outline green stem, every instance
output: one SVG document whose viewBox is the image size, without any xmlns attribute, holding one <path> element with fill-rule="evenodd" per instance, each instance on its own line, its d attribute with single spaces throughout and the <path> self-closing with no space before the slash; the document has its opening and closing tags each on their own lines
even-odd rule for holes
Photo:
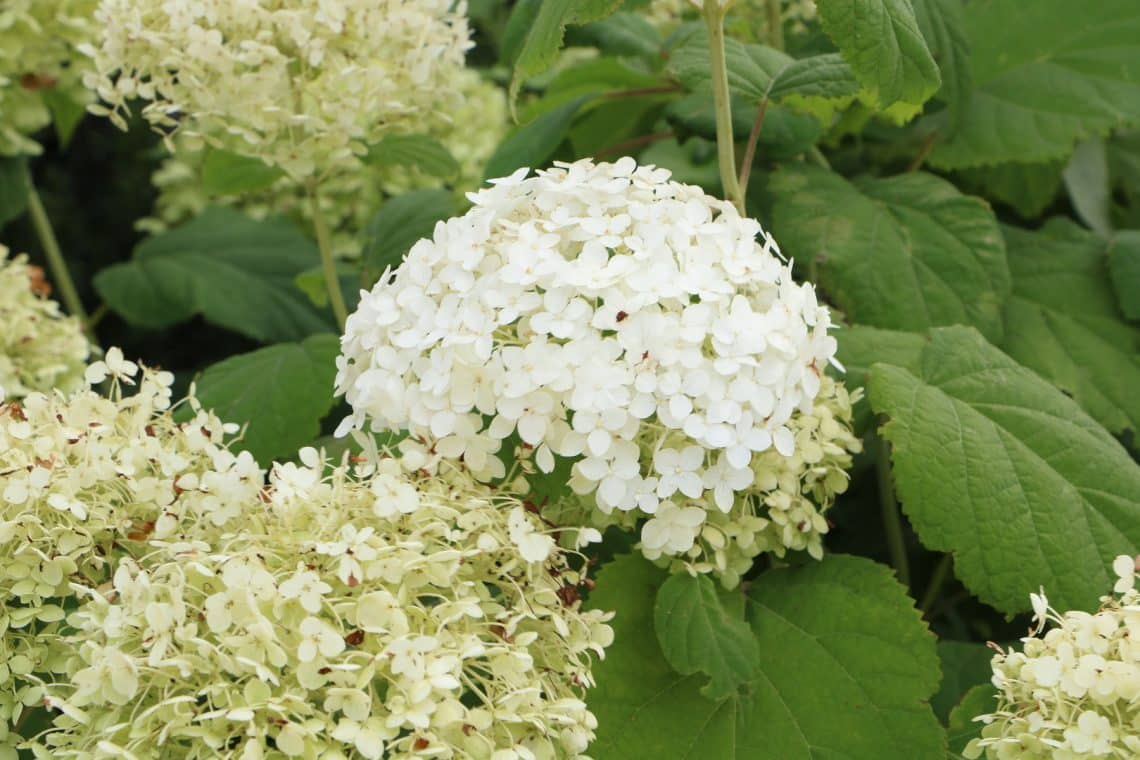
<svg viewBox="0 0 1140 760">
<path fill-rule="evenodd" d="M 881 509 L 891 563 L 895 569 L 899 580 L 902 584 L 909 587 L 910 579 L 908 562 L 903 533 L 900 509 L 894 494 L 888 445 L 886 441 L 880 439 L 879 443 L 880 449 L 877 457 L 876 468 Z"/>
<path fill-rule="evenodd" d="M 309 184 L 308 189 L 311 206 L 312 219 L 322 262 L 322 270 L 331 306 L 339 328 L 343 332 L 347 318 L 347 309 L 334 262 L 330 234 L 320 206 L 318 184 L 314 182 Z"/>
<path fill-rule="evenodd" d="M 768 41 L 769 46 L 781 52 L 784 48 L 784 41 L 781 12 L 781 0 L 765 0 L 765 4 L 767 17 Z"/>
<path fill-rule="evenodd" d="M 952 554 L 945 554 L 936 566 L 919 606 L 919 610 L 924 616 L 928 614 L 946 580 L 952 565 Z"/>
<path fill-rule="evenodd" d="M 52 277 L 67 311 L 79 320 L 91 343 L 97 343 L 87 314 L 72 279 L 49 218 L 29 172 L 27 180 L 28 204 L 28 212 L 48 264 Z"/>
<path fill-rule="evenodd" d="M 806 152 L 806 157 L 819 166 L 825 169 L 830 169 L 830 164 L 820 149 L 816 145 L 812 145 Z"/>
<path fill-rule="evenodd" d="M 741 214 L 745 214 L 744 196 L 740 186 L 737 174 L 730 96 L 728 84 L 724 37 L 724 10 L 717 0 L 705 0 L 703 8 L 705 20 L 709 35 L 712 83 L 716 116 L 718 155 L 719 170 L 725 194 Z"/>
</svg>

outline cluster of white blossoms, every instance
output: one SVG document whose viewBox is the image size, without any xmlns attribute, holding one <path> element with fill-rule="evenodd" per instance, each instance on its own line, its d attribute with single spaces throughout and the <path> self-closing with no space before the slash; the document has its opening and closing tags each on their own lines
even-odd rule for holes
<svg viewBox="0 0 1140 760">
<path fill-rule="evenodd" d="M 438 224 L 432 238 L 418 241 L 397 271 L 385 274 L 348 321 L 338 365 L 337 387 L 354 409 L 339 433 L 371 422 L 373 430 L 408 429 L 405 454 L 427 468 L 438 458 L 461 459 L 479 478 L 492 479 L 509 475 L 498 453 L 509 438 L 527 464 L 551 473 L 559 456 L 573 460 L 571 486 L 603 514 L 621 520 L 647 519 L 641 529 L 642 549 L 651 559 L 676 558 L 696 570 L 717 572 L 730 584 L 759 552 L 804 549 L 819 557 L 830 499 L 847 485 L 843 468 L 860 444 L 849 431 L 850 398 L 823 374 L 836 349 L 828 309 L 818 304 L 811 284 L 797 284 L 770 236 L 726 202 L 709 197 L 700 188 L 669 181 L 669 172 L 624 158 L 613 164 L 584 160 L 528 176 L 525 169 L 473 195 L 469 213 Z"/>
<path fill-rule="evenodd" d="M 439 178 L 411 168 L 367 163 L 335 172 L 322 184 L 320 198 L 322 214 L 330 229 L 334 254 L 344 259 L 360 256 L 363 230 L 386 198 L 415 189 L 441 187 L 449 183 L 461 194 L 480 185 L 486 163 L 508 129 L 508 112 L 505 92 L 472 69 L 463 69 L 454 82 L 462 102 L 452 112 L 449 120 L 433 126 L 429 135 L 439 140 L 461 167 L 456 177 Z M 228 196 L 208 196 L 201 183 L 206 151 L 182 137 L 176 137 L 174 153 L 164 161 L 151 179 L 159 192 L 153 217 L 139 221 L 138 227 L 155 234 L 193 219 L 211 203 L 237 207 L 252 218 L 261 219 L 273 214 L 286 214 L 311 228 L 313 211 L 303 185 L 286 176 L 264 191 Z"/>
<path fill-rule="evenodd" d="M 170 411 L 171 374 L 139 369 L 112 348 L 104 359 L 87 367 L 85 379 L 94 384 L 110 379 L 112 390 L 109 399 L 84 388 L 68 396 L 60 392 L 36 393 L 0 404 L 0 756 L 11 757 L 21 737 L 13 730 L 28 709 L 43 704 L 44 684 L 64 675 L 70 649 L 61 638 L 66 611 L 74 607 L 77 594 L 111 580 L 115 558 L 142 551 L 149 539 L 182 540 L 199 532 L 214 530 L 239 516 L 261 491 L 264 476 L 248 453 L 232 454 L 222 443 L 225 434 L 237 431 L 190 403 L 186 421 L 176 422 Z M 127 385 L 138 385 L 130 396 L 120 392 Z"/>
<path fill-rule="evenodd" d="M 248 452 L 234 453 L 224 441 L 238 431 L 188 399 L 171 406 L 171 373 L 142 369 L 113 348 L 84 373 L 90 384 L 109 382 L 109 398 L 90 392 L 36 394 L 0 405 L 0 757 L 12 758 L 23 748 L 45 758 L 146 757 L 150 758 L 385 757 L 561 758 L 579 756 L 592 738 L 596 722 L 583 700 L 593 661 L 613 639 L 606 612 L 581 610 L 584 560 L 557 547 L 553 530 L 521 502 L 478 483 L 458 467 L 431 476 L 407 475 L 401 465 L 374 452 L 357 467 L 332 466 L 314 449 L 301 450 L 299 463 L 275 464 L 268 478 Z M 28 713 L 45 708 L 51 713 L 50 726 Z"/>
<path fill-rule="evenodd" d="M 1099 611 L 1092 614 L 1080 611 L 1058 612 L 1050 607 L 1044 593 L 1031 595 L 1038 635 L 1048 623 L 1054 624 L 1042 637 L 1030 636 L 1023 639 L 1023 651 L 1000 652 L 993 659 L 993 684 L 998 690 L 998 707 L 993 713 L 976 718 L 986 724 L 979 739 L 972 740 L 964 755 L 970 759 L 984 755 L 995 760 L 1047 760 L 1053 758 L 1140 758 L 1140 591 L 1135 586 L 1138 558 L 1123 555 L 1116 558 L 1112 566 L 1118 578 L 1113 595 L 1102 597 Z"/>
<path fill-rule="evenodd" d="M 281 167 L 297 180 L 350 163 L 370 145 L 391 132 L 420 132 L 450 109 L 455 83 L 469 45 L 465 3 L 446 0 L 197 0 L 188 3 L 161 0 L 101 0 L 96 17 L 103 34 L 98 44 L 84 47 L 97 69 L 84 79 L 104 102 L 91 108 L 123 127 L 129 99 L 149 100 L 142 115 L 163 133 L 177 130 L 205 142 Z"/>
<path fill-rule="evenodd" d="M 99 0 L 4 0 L 0 5 L 0 155 L 39 154 L 40 146 L 29 136 L 51 123 L 54 111 L 74 110 L 80 113 L 90 98 L 81 81 L 83 57 L 78 53 L 78 46 L 94 38 L 93 10 Z"/>
<path fill-rule="evenodd" d="M 51 290 L 40 268 L 28 264 L 25 255 L 11 257 L 8 248 L 0 244 L 0 400 L 17 398 L 36 391 L 46 392 L 54 388 L 70 391 L 81 386 L 89 352 L 88 342 L 77 319 L 62 314 L 58 303 L 46 297 Z"/>
</svg>

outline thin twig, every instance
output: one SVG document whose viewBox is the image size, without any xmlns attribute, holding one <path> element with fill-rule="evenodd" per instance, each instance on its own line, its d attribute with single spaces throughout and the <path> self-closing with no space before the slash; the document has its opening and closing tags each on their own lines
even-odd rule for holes
<svg viewBox="0 0 1140 760">
<path fill-rule="evenodd" d="M 347 318 L 347 308 L 336 269 L 332 251 L 331 238 L 320 205 L 318 185 L 315 181 L 308 184 L 308 191 L 311 204 L 313 223 L 321 258 L 323 275 L 331 306 L 339 328 L 343 332 Z"/>
<path fill-rule="evenodd" d="M 70 314 L 78 319 L 87 337 L 94 344 L 98 343 L 88 317 L 78 293 L 48 216 L 35 186 L 30 172 L 27 173 L 27 201 L 29 215 L 42 248 L 54 281 L 65 307 Z"/>
<path fill-rule="evenodd" d="M 752 166 L 755 156 L 758 140 L 769 102 L 769 98 L 765 95 L 761 101 L 756 114 L 744 153 L 740 170 L 739 182 L 742 193 L 746 194 Z"/>
<path fill-rule="evenodd" d="M 911 173 L 920 169 L 933 149 L 936 143 L 938 135 L 938 131 L 932 131 L 925 137 L 918 153 L 906 168 L 906 173 Z"/>
<path fill-rule="evenodd" d="M 927 616 L 939 593 L 946 580 L 952 565 L 952 555 L 947 552 L 941 559 L 935 569 L 920 603 L 919 609 L 923 616 Z"/>
<path fill-rule="evenodd" d="M 629 150 L 642 147 L 663 140 L 675 137 L 676 133 L 673 130 L 665 131 L 647 134 L 605 148 L 595 153 L 595 157 L 599 158 L 619 153 L 626 154 Z"/>
<path fill-rule="evenodd" d="M 892 565 L 895 569 L 899 580 L 903 585 L 909 587 L 910 581 L 909 567 L 903 533 L 900 509 L 895 496 L 890 464 L 888 443 L 881 439 L 876 465 L 880 502 L 886 538 Z"/>
</svg>

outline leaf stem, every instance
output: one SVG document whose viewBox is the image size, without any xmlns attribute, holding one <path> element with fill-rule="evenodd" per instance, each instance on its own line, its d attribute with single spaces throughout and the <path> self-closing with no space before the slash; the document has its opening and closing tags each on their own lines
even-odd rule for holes
<svg viewBox="0 0 1140 760">
<path fill-rule="evenodd" d="M 920 169 L 933 149 L 937 140 L 938 135 L 938 131 L 932 131 L 924 138 L 919 151 L 906 168 L 906 173 L 911 173 Z"/>
<path fill-rule="evenodd" d="M 29 170 L 27 180 L 28 204 L 28 212 L 51 272 L 52 278 L 59 290 L 61 298 L 68 313 L 77 318 L 89 340 L 96 345 L 97 341 L 92 326 L 78 293 L 50 221 Z"/>
<path fill-rule="evenodd" d="M 742 193 L 746 193 L 752 166 L 754 162 L 757 144 L 769 102 L 767 95 L 761 100 L 746 146 L 740 170 L 739 183 Z"/>
<path fill-rule="evenodd" d="M 323 275 L 331 306 L 339 328 L 343 333 L 347 319 L 347 308 L 334 262 L 330 234 L 320 206 L 319 186 L 318 182 L 309 182 L 308 187 L 313 224 L 320 253 Z"/>
<path fill-rule="evenodd" d="M 895 569 L 899 580 L 903 585 L 909 587 L 910 583 L 910 574 L 902 527 L 900 508 L 895 497 L 889 454 L 889 446 L 885 440 L 880 439 L 876 466 L 879 494 L 885 534 L 892 565 Z"/>
<path fill-rule="evenodd" d="M 941 559 L 935 568 L 925 592 L 919 605 L 919 609 L 923 616 L 927 616 L 948 576 L 952 565 L 953 559 L 951 554 L 947 553 Z"/>
<path fill-rule="evenodd" d="M 711 72 L 716 120 L 719 169 L 725 196 L 743 216 L 745 212 L 744 196 L 737 175 L 730 95 L 728 85 L 724 35 L 724 19 L 725 13 L 718 0 L 704 0 L 703 13 L 709 35 Z"/>
</svg>

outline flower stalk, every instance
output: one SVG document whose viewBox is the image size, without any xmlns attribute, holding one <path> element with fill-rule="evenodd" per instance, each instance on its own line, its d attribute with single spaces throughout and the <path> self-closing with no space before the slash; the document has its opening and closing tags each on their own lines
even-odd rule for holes
<svg viewBox="0 0 1140 760">
<path fill-rule="evenodd" d="M 886 441 L 880 440 L 876 466 L 881 510 L 891 563 L 896 571 L 898 579 L 903 585 L 909 587 L 910 581 L 909 567 L 902 527 L 900 508 L 895 496 L 889 454 L 889 447 Z"/>
<path fill-rule="evenodd" d="M 313 223 L 321 259 L 323 276 L 330 303 L 339 328 L 343 332 L 347 319 L 347 310 L 345 300 L 337 274 L 332 250 L 331 237 L 320 205 L 319 184 L 311 181 L 308 187 Z"/>
<path fill-rule="evenodd" d="M 27 179 L 28 203 L 28 212 L 46 259 L 54 281 L 59 290 L 61 298 L 68 312 L 79 320 L 87 337 L 93 344 L 97 343 L 90 321 L 81 301 L 48 216 L 29 172 Z"/>
<path fill-rule="evenodd" d="M 737 175 L 730 95 L 728 86 L 724 31 L 725 9 L 718 0 L 704 0 L 703 14 L 709 34 L 711 71 L 716 119 L 719 169 L 724 192 L 727 199 L 744 215 L 745 209 L 744 195 Z"/>
</svg>

